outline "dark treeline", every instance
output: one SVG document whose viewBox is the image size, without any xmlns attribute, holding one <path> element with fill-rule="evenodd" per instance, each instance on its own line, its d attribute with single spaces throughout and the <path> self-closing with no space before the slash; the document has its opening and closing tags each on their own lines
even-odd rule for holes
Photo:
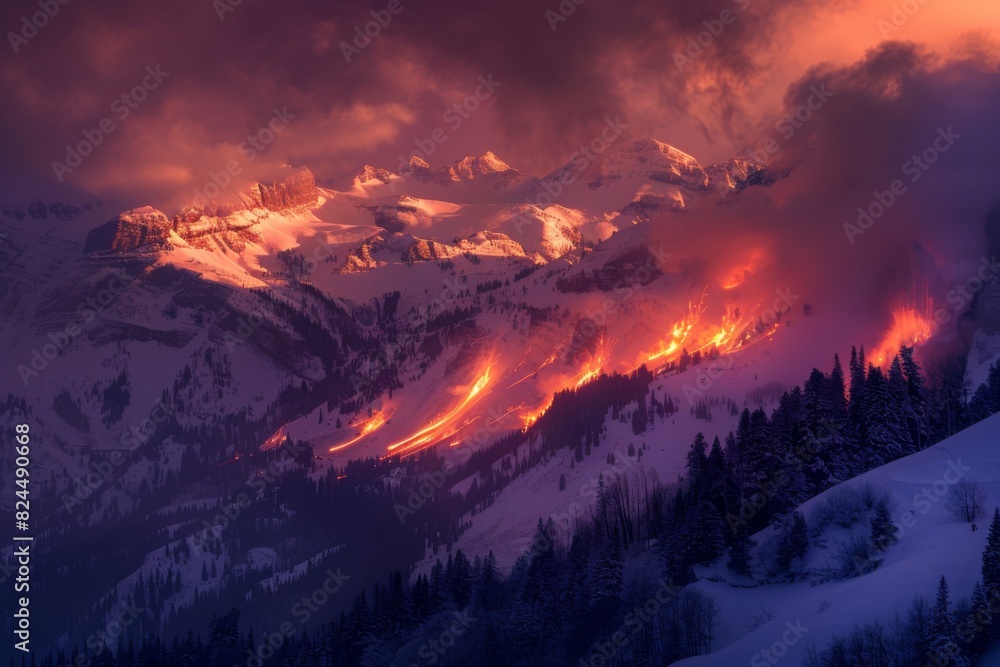
<svg viewBox="0 0 1000 667">
<path fill-rule="evenodd" d="M 92 657 L 91 665 L 193 665 L 246 664 L 256 655 L 275 665 L 531 665 L 576 663 L 614 665 L 653 665 L 711 651 L 717 610 L 713 599 L 684 586 L 696 579 L 692 568 L 725 559 L 734 576 L 765 580 L 798 576 L 794 564 L 809 546 L 805 519 L 793 509 L 819 492 L 877 466 L 920 450 L 1000 408 L 1000 371 L 992 368 L 989 382 L 967 406 L 961 391 L 962 365 L 944 365 L 926 376 L 906 348 L 884 369 L 866 363 L 863 350 L 852 355 L 846 375 L 837 358 L 830 374 L 814 370 L 802 387 L 785 392 L 772 412 L 744 409 L 735 431 L 710 443 L 699 433 L 688 454 L 686 475 L 680 486 L 670 486 L 617 452 L 605 455 L 610 467 L 598 478 L 589 514 L 570 522 L 555 516 L 540 520 L 533 543 L 504 577 L 491 554 L 468 556 L 451 547 L 464 528 L 459 517 L 486 507 L 511 480 L 563 449 L 574 450 L 569 466 L 600 447 L 606 415 L 627 419 L 625 408 L 635 403 L 631 418 L 636 435 L 675 408 L 647 392 L 651 377 L 645 369 L 629 376 L 608 376 L 556 397 L 550 410 L 527 430 L 505 436 L 451 470 L 433 450 L 406 460 L 358 461 L 314 484 L 299 472 L 268 491 L 275 498 L 252 505 L 209 550 L 238 549 L 238 542 L 268 544 L 308 538 L 300 553 L 312 553 L 335 542 L 346 545 L 314 569 L 340 565 L 355 578 L 341 594 L 352 603 L 331 605 L 319 627 L 309 626 L 266 647 L 275 610 L 285 609 L 316 583 L 309 578 L 270 599 L 257 581 L 232 577 L 207 606 L 173 612 L 202 624 L 177 637 L 154 630 Z M 753 563 L 751 534 L 775 522 L 780 530 L 773 562 Z M 386 509 L 410 502 L 415 486 L 434 479 L 444 480 L 404 519 Z M 429 547 L 436 553 L 439 544 L 448 551 L 428 573 L 406 575 Z M 72 654 L 47 657 L 44 666 L 72 664 Z M 463 493 L 452 491 L 452 485 L 474 475 L 473 485 Z M 291 509 L 295 519 L 276 521 L 279 508 Z M 399 483 L 388 483 L 389 472 L 403 468 Z M 394 567 L 380 552 L 400 555 Z"/>
</svg>

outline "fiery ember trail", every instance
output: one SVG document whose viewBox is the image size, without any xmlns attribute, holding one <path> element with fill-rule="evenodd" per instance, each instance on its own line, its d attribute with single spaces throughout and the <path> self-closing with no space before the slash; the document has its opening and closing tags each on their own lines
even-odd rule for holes
<svg viewBox="0 0 1000 667">
<path fill-rule="evenodd" d="M 458 423 L 467 410 L 475 404 L 489 385 L 491 380 L 491 367 L 488 365 L 483 373 L 472 386 L 463 401 L 455 408 L 426 427 L 406 438 L 388 446 L 390 453 L 396 450 L 405 451 L 410 451 L 432 446 L 451 437 L 467 425 L 467 423 Z"/>
<path fill-rule="evenodd" d="M 693 329 L 699 321 L 704 309 L 700 302 L 697 307 L 689 305 L 689 315 L 672 327 L 670 342 L 662 341 L 658 344 L 658 351 L 651 354 L 646 358 L 646 363 L 657 361 L 665 362 L 681 351 L 685 343 L 688 339 Z"/>
<path fill-rule="evenodd" d="M 705 293 L 697 304 L 689 304 L 689 314 L 672 327 L 670 339 L 660 341 L 654 351 L 641 358 L 641 362 L 654 370 L 678 359 L 686 349 L 688 353 L 717 351 L 721 355 L 731 353 L 773 333 L 780 326 L 777 321 L 771 322 L 765 329 L 759 315 L 760 307 L 747 302 L 737 306 L 728 302 L 720 324 L 706 323 Z"/>
<path fill-rule="evenodd" d="M 382 410 L 373 412 L 372 416 L 360 422 L 360 432 L 358 436 L 342 444 L 331 447 L 328 452 L 333 452 L 341 450 L 359 441 L 385 424 L 387 419 Z"/>
<path fill-rule="evenodd" d="M 932 310 L 929 302 L 922 307 L 901 305 L 894 307 L 892 311 L 893 319 L 892 323 L 872 357 L 877 364 L 881 366 L 891 361 L 902 346 L 916 346 L 928 341 L 935 334 L 935 324 L 930 314 Z"/>
<path fill-rule="evenodd" d="M 573 388 L 578 389 L 592 380 L 598 377 L 610 360 L 612 350 L 614 345 L 608 345 L 602 335 L 598 342 L 596 350 L 592 356 L 577 374 L 563 384 L 561 389 Z"/>
<path fill-rule="evenodd" d="M 283 425 L 263 442 L 259 449 L 262 451 L 267 451 L 275 448 L 281 445 L 285 441 L 287 434 L 285 429 L 287 424 Z"/>
</svg>

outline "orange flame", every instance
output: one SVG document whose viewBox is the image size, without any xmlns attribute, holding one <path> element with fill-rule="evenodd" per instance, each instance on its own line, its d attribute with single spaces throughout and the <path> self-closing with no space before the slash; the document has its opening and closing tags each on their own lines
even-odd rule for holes
<svg viewBox="0 0 1000 667">
<path fill-rule="evenodd" d="M 604 336 L 602 335 L 597 344 L 595 352 L 583 366 L 578 373 L 562 384 L 561 389 L 565 389 L 570 387 L 577 389 L 599 376 L 609 361 L 611 351 L 615 345 L 606 343 Z"/>
<path fill-rule="evenodd" d="M 704 293 L 701 300 L 696 306 L 689 304 L 689 315 L 678 322 L 672 328 L 670 341 L 660 341 L 657 346 L 658 350 L 647 356 L 645 360 L 647 364 L 656 361 L 668 361 L 671 357 L 680 352 L 697 324 L 698 324 L 705 309 L 704 304 Z"/>
<path fill-rule="evenodd" d="M 898 304 L 892 308 L 892 323 L 876 349 L 872 357 L 877 364 L 881 366 L 892 360 L 902 346 L 916 346 L 928 341 L 935 334 L 935 323 L 931 316 L 932 307 L 929 300 L 922 306 Z"/>
<path fill-rule="evenodd" d="M 281 445 L 285 440 L 287 436 L 286 428 L 287 424 L 283 425 L 263 442 L 260 447 L 260 451 L 267 451 L 275 448 Z"/>
<path fill-rule="evenodd" d="M 329 452 L 333 452 L 341 450 L 359 441 L 385 424 L 387 419 L 382 410 L 378 410 L 373 412 L 372 416 L 360 422 L 360 433 L 354 438 L 344 443 L 329 448 Z"/>
<path fill-rule="evenodd" d="M 491 366 L 487 365 L 486 369 L 471 387 L 465 397 L 459 405 L 429 425 L 406 438 L 388 446 L 390 452 L 401 448 L 401 451 L 408 451 L 432 446 L 452 436 L 466 426 L 467 423 L 458 424 L 459 420 L 470 407 L 476 403 L 484 390 L 489 386 L 491 379 Z"/>
<path fill-rule="evenodd" d="M 716 348 L 720 354 L 730 353 L 747 345 L 752 341 L 771 335 L 778 327 L 778 322 L 771 322 L 765 331 L 760 330 L 760 306 L 753 306 L 748 302 L 737 308 L 732 303 L 728 303 L 720 324 L 703 323 L 706 308 L 704 304 L 705 293 L 697 304 L 689 304 L 689 314 L 672 327 L 670 341 L 660 341 L 655 351 L 641 358 L 643 363 L 649 366 L 661 366 L 678 358 L 684 348 L 690 353 Z"/>
</svg>

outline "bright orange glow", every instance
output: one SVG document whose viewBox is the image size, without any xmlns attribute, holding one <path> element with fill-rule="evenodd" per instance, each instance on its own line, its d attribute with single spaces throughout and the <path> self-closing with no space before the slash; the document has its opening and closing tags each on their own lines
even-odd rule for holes
<svg viewBox="0 0 1000 667">
<path fill-rule="evenodd" d="M 744 263 L 732 269 L 721 281 L 724 290 L 732 290 L 744 283 L 748 275 L 754 274 L 766 265 L 766 256 L 764 250 L 756 248 L 751 251 L 749 259 Z"/>
<path fill-rule="evenodd" d="M 453 436 L 469 423 L 458 423 L 467 410 L 475 404 L 489 385 L 491 380 L 491 366 L 487 365 L 484 371 L 471 387 L 462 402 L 450 411 L 427 426 L 406 438 L 387 446 L 390 452 L 397 450 L 410 452 L 437 444 Z"/>
<path fill-rule="evenodd" d="M 577 389 L 599 376 L 610 359 L 610 354 L 614 344 L 608 345 L 602 335 L 598 342 L 594 353 L 575 376 L 564 382 L 560 389 L 566 389 L 571 387 Z"/>
<path fill-rule="evenodd" d="M 665 340 L 661 340 L 653 351 L 641 357 L 639 361 L 654 370 L 678 359 L 685 348 L 690 354 L 716 349 L 720 355 L 727 354 L 773 334 L 779 326 L 778 321 L 768 322 L 765 330 L 761 329 L 761 307 L 747 302 L 737 307 L 734 303 L 727 303 L 719 325 L 706 321 L 705 292 L 700 301 L 696 304 L 689 304 L 689 314 L 671 328 L 671 336 Z"/>
<path fill-rule="evenodd" d="M 265 440 L 260 447 L 260 451 L 267 451 L 275 448 L 281 445 L 285 440 L 287 436 L 285 429 L 286 424 L 285 424 Z"/>
<path fill-rule="evenodd" d="M 541 406 L 536 408 L 525 414 L 521 415 L 522 425 L 522 430 L 526 429 L 535 423 L 551 406 L 552 400 L 550 399 L 542 404 Z"/>
<path fill-rule="evenodd" d="M 892 308 L 892 323 L 872 356 L 873 361 L 882 367 L 890 362 L 902 346 L 916 346 L 928 341 L 935 334 L 935 324 L 931 316 L 932 309 L 929 299 L 925 299 L 923 306 L 898 304 Z"/>
<path fill-rule="evenodd" d="M 566 342 L 564 342 L 557 347 L 543 362 L 530 373 L 509 386 L 512 387 L 524 382 L 533 377 L 544 368 L 554 363 L 558 359 L 558 355 L 561 349 L 565 346 Z M 515 371 L 524 363 L 524 359 L 514 370 Z"/>
<path fill-rule="evenodd" d="M 344 443 L 329 448 L 329 452 L 333 452 L 341 450 L 359 441 L 379 428 L 386 423 L 387 419 L 382 410 L 377 410 L 368 418 L 359 423 L 360 429 L 360 433 L 354 438 Z"/>
<path fill-rule="evenodd" d="M 704 293 L 702 299 L 697 305 L 689 304 L 689 315 L 681 320 L 672 327 L 670 341 L 660 341 L 657 345 L 657 350 L 646 357 L 645 364 L 657 361 L 667 362 L 672 357 L 680 353 L 695 327 L 699 322 L 704 310 Z"/>
</svg>

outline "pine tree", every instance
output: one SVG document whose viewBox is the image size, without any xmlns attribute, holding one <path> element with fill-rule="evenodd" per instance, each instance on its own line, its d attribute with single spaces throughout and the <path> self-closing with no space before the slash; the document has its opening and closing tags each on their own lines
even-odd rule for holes
<svg viewBox="0 0 1000 667">
<path fill-rule="evenodd" d="M 796 510 L 786 522 L 785 528 L 781 536 L 777 551 L 777 565 L 780 571 L 788 574 L 790 579 L 794 580 L 799 573 L 799 567 L 808 550 L 809 542 L 807 525 L 804 516 Z"/>
<path fill-rule="evenodd" d="M 900 355 L 902 362 L 902 371 L 905 377 L 912 418 L 909 427 L 915 450 L 921 450 L 929 445 L 929 425 L 927 407 L 927 399 L 925 386 L 926 382 L 922 374 L 920 367 L 913 358 L 913 347 L 903 346 L 900 350 Z"/>
<path fill-rule="evenodd" d="M 990 608 L 989 600 L 981 583 L 977 582 L 974 587 L 971 599 L 971 610 L 965 625 L 966 631 L 959 631 L 959 637 L 968 642 L 970 647 L 970 652 L 974 655 L 980 655 L 990 646 L 992 637 L 995 635 L 993 614 Z"/>
<path fill-rule="evenodd" d="M 454 560 L 449 574 L 448 589 L 451 597 L 459 609 L 463 609 L 468 603 L 471 596 L 471 565 L 467 558 L 461 549 L 456 550 Z"/>
<path fill-rule="evenodd" d="M 910 396 L 900 357 L 898 355 L 893 358 L 888 375 L 888 383 L 890 399 L 894 408 L 893 416 L 900 429 L 900 438 L 907 437 L 900 444 L 904 456 L 919 450 L 919 439 L 916 433 L 916 425 L 918 421 L 910 402 Z"/>
<path fill-rule="evenodd" d="M 810 443 L 809 451 L 817 453 L 809 458 L 805 465 L 806 474 L 810 487 L 810 496 L 827 489 L 837 478 L 833 461 L 836 452 L 832 450 L 829 431 L 826 424 L 834 410 L 831 398 L 829 380 L 819 370 L 814 368 L 802 391 L 802 420 L 805 430 L 804 436 Z"/>
<path fill-rule="evenodd" d="M 983 555 L 982 574 L 983 588 L 989 598 L 1000 597 L 1000 508 L 996 508 L 991 523 L 985 549 Z"/>
<path fill-rule="evenodd" d="M 750 411 L 745 407 L 740 416 L 735 434 L 732 438 L 732 448 L 733 454 L 730 458 L 733 462 L 733 468 L 741 487 L 741 494 L 746 493 L 753 485 L 754 481 L 750 471 L 748 458 L 749 454 L 748 449 L 750 445 Z"/>
<path fill-rule="evenodd" d="M 750 576 L 750 563 L 752 559 L 751 550 L 757 543 L 749 537 L 745 528 L 741 526 L 737 528 L 735 539 L 729 551 L 729 559 L 727 563 L 727 567 L 736 574 L 742 576 Z"/>
<path fill-rule="evenodd" d="M 438 558 L 431 569 L 431 573 L 429 583 L 429 597 L 430 611 L 437 611 L 444 605 L 445 599 L 445 585 L 444 566 Z"/>
<path fill-rule="evenodd" d="M 849 422 L 851 430 L 851 435 L 857 450 L 861 455 L 854 462 L 852 476 L 864 471 L 864 458 L 868 449 L 868 420 L 865 408 L 866 402 L 866 381 L 867 381 L 864 350 L 863 345 L 859 353 L 852 345 L 851 358 L 849 363 L 850 381 L 850 395 L 848 404 Z"/>
<path fill-rule="evenodd" d="M 743 422 L 742 418 L 737 436 L 741 457 L 747 468 L 748 481 L 753 488 L 757 482 L 772 479 L 782 464 L 783 456 L 778 452 L 774 451 L 770 425 L 767 416 L 763 408 L 759 408 L 749 415 L 746 432 L 742 433 L 743 429 Z M 742 434 L 743 443 L 739 442 Z"/>
<path fill-rule="evenodd" d="M 930 642 L 928 648 L 928 657 L 931 662 L 942 667 L 961 667 L 969 664 L 957 642 L 955 619 L 949 608 L 949 593 L 946 579 L 943 575 L 940 580 L 931 616 Z"/>
<path fill-rule="evenodd" d="M 689 533 L 689 561 L 706 566 L 710 565 L 722 555 L 724 549 L 723 532 L 724 523 L 722 517 L 711 502 L 703 501 L 699 506 Z"/>
<path fill-rule="evenodd" d="M 209 641 L 209 651 L 208 656 L 212 664 L 220 665 L 233 664 L 240 661 L 242 641 L 238 629 L 240 613 L 234 608 L 222 617 L 214 616 L 210 624 Z"/>
<path fill-rule="evenodd" d="M 906 453 L 905 444 L 908 440 L 901 416 L 902 408 L 898 403 L 887 378 L 879 367 L 869 366 L 865 389 L 863 409 L 868 426 L 868 435 L 867 448 L 864 452 L 866 469 L 877 467 L 901 457 Z"/>
<path fill-rule="evenodd" d="M 875 567 L 883 560 L 882 555 L 887 548 L 897 541 L 898 527 L 892 522 L 889 505 L 885 499 L 880 499 L 875 508 L 875 512 L 870 522 L 871 530 L 871 540 L 877 560 Z"/>
<path fill-rule="evenodd" d="M 479 607 L 485 610 L 490 611 L 494 609 L 498 602 L 500 576 L 497 567 L 495 555 L 491 549 L 487 556 L 483 559 L 482 568 L 476 591 L 476 601 Z"/>
<path fill-rule="evenodd" d="M 621 596 L 623 588 L 623 574 L 624 570 L 623 555 L 618 531 L 616 527 L 602 551 L 594 567 L 593 588 L 591 599 L 591 611 L 593 619 L 597 628 L 604 629 L 611 627 L 616 621 L 621 608 Z"/>
<path fill-rule="evenodd" d="M 724 453 L 719 438 L 715 437 L 708 456 L 705 472 L 706 476 L 706 499 L 714 505 L 720 516 L 726 516 L 729 509 L 727 487 L 727 467 Z"/>
<path fill-rule="evenodd" d="M 707 444 L 703 434 L 698 432 L 687 456 L 686 464 L 689 500 L 692 505 L 696 505 L 704 499 L 707 493 L 707 483 L 706 476 L 708 467 Z"/>
</svg>

